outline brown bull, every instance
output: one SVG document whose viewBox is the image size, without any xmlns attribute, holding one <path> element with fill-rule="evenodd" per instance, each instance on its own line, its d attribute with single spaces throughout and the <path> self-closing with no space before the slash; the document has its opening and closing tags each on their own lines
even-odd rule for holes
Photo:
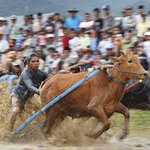
<svg viewBox="0 0 150 150">
<path fill-rule="evenodd" d="M 146 72 L 140 64 L 138 58 L 132 54 L 132 52 L 128 51 L 119 57 L 113 57 L 109 60 L 116 62 L 115 68 L 104 70 L 100 70 L 100 73 L 99 73 L 91 79 L 86 82 L 71 93 L 66 96 L 46 111 L 46 119 L 45 123 L 43 127 L 43 131 L 48 134 L 50 134 L 51 127 L 54 125 L 56 118 L 59 118 L 63 120 L 66 116 L 79 117 L 90 116 L 94 116 L 103 123 L 103 128 L 97 132 L 98 133 L 91 135 L 96 138 L 102 134 L 102 133 L 110 128 L 110 121 L 107 119 L 115 112 L 123 114 L 125 118 L 125 124 L 123 132 L 121 138 L 124 138 L 128 133 L 129 116 L 130 116 L 128 109 L 123 105 L 120 102 L 124 94 L 125 84 L 131 79 L 143 79 Z M 69 74 L 58 74 L 48 78 L 42 86 L 40 95 L 42 103 L 44 106 L 68 89 L 91 73 L 87 73 L 83 73 Z M 125 70 L 127 72 L 121 72 Z"/>
</svg>

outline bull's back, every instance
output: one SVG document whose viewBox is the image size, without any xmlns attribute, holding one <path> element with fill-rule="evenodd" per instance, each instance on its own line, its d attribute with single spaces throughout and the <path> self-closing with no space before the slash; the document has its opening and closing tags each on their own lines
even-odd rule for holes
<svg viewBox="0 0 150 150">
<path fill-rule="evenodd" d="M 51 77 L 42 85 L 40 94 L 42 99 L 50 101 L 54 98 L 58 96 L 67 90 L 80 81 L 85 78 L 90 73 L 85 73 L 85 72 L 83 73 L 67 74 L 58 74 Z M 79 87 L 67 96 L 70 96 L 70 99 L 74 98 L 72 97 L 76 98 L 85 96 L 85 94 L 89 94 L 86 92 L 90 89 L 87 86 L 88 83 L 85 83 Z M 72 95 L 73 93 L 73 97 Z"/>
</svg>

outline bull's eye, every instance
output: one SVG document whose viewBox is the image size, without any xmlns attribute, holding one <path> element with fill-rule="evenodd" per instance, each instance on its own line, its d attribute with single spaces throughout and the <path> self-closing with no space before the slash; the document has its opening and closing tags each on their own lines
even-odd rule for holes
<svg viewBox="0 0 150 150">
<path fill-rule="evenodd" d="M 128 62 L 130 64 L 133 62 L 132 59 L 129 59 Z"/>
</svg>

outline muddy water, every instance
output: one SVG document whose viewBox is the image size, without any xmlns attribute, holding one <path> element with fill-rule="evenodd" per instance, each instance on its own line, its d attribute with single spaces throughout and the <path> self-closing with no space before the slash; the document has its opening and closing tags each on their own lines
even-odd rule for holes
<svg viewBox="0 0 150 150">
<path fill-rule="evenodd" d="M 134 110 L 130 110 L 131 115 L 130 124 L 130 133 L 127 138 L 121 141 L 117 139 L 120 135 L 122 130 L 124 120 L 122 116 L 116 113 L 111 119 L 112 124 L 111 125 L 111 129 L 105 133 L 100 137 L 96 139 L 89 138 L 84 134 L 96 132 L 101 126 L 101 124 L 97 122 L 96 118 L 73 119 L 73 120 L 69 117 L 62 122 L 58 124 L 53 127 L 52 134 L 51 138 L 47 139 L 44 137 L 40 129 L 30 135 L 26 137 L 22 138 L 22 135 L 27 131 L 33 127 L 38 123 L 42 122 L 45 118 L 43 114 L 34 121 L 21 132 L 14 141 L 13 143 L 8 142 L 8 137 L 13 133 L 9 131 L 9 124 L 11 113 L 11 98 L 7 91 L 5 82 L 2 86 L 2 91 L 0 94 L 0 150 L 50 150 L 48 149 L 55 150 L 129 150 L 137 150 L 150 150 L 150 112 L 148 111 Z M 32 115 L 41 108 L 41 104 L 38 95 L 29 100 L 26 105 L 25 109 L 22 113 L 18 118 L 15 126 L 15 130 L 18 127 Z"/>
</svg>

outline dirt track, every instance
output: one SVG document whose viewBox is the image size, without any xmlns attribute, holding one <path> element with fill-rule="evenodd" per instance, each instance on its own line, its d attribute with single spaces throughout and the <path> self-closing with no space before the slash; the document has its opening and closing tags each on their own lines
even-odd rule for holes
<svg viewBox="0 0 150 150">
<path fill-rule="evenodd" d="M 34 122 L 21 132 L 13 143 L 8 143 L 8 137 L 12 134 L 9 130 L 9 122 L 11 113 L 11 109 L 10 96 L 5 88 L 5 83 L 3 86 L 3 90 L 0 94 L 0 120 L 1 118 L 0 127 L 0 150 L 50 150 L 48 149 L 55 150 L 150 150 L 150 111 L 131 110 L 130 133 L 128 137 L 122 141 L 119 141 L 118 138 L 121 133 L 123 125 L 123 116 L 115 114 L 111 119 L 112 122 L 111 129 L 104 134 L 100 137 L 96 139 L 92 139 L 84 135 L 88 132 L 94 132 L 94 128 L 96 130 L 100 128 L 100 124 L 93 118 L 77 119 L 72 120 L 71 118 L 67 118 L 58 126 L 53 127 L 52 137 L 49 139 L 45 139 L 40 129 L 27 137 L 22 139 L 21 135 L 30 129 L 38 123 L 44 121 L 44 115 L 42 115 L 35 120 Z M 25 110 L 22 114 L 18 120 L 16 124 L 15 129 L 21 125 L 25 121 L 38 110 L 40 109 L 41 105 L 38 97 L 33 97 L 27 104 Z"/>
</svg>

